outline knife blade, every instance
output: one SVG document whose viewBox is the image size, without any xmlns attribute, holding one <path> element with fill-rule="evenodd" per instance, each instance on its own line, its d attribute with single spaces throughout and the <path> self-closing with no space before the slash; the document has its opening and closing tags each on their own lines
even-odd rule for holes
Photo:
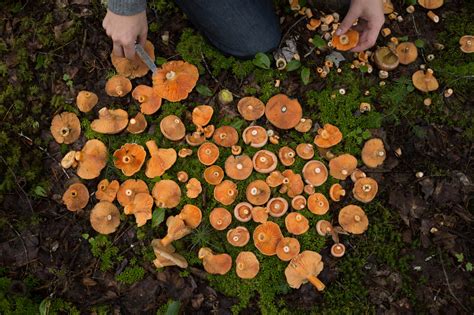
<svg viewBox="0 0 474 315">
<path fill-rule="evenodd" d="M 154 74 L 157 70 L 157 68 L 154 62 L 148 54 L 144 49 L 143 46 L 138 43 L 135 46 L 136 52 L 141 59 L 147 66 L 152 72 Z"/>
</svg>

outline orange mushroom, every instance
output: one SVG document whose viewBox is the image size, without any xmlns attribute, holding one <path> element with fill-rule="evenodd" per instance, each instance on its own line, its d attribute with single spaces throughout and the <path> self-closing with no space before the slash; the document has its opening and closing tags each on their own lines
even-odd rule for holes
<svg viewBox="0 0 474 315">
<path fill-rule="evenodd" d="M 234 202 L 238 195 L 237 185 L 231 181 L 229 180 L 224 180 L 219 184 L 215 186 L 214 191 L 214 198 L 221 203 L 225 205 L 229 205 L 233 203 Z"/>
<path fill-rule="evenodd" d="M 182 148 L 178 151 L 178 155 L 180 158 L 184 158 L 188 156 L 192 155 L 192 150 L 188 148 Z"/>
<path fill-rule="evenodd" d="M 316 225 L 316 230 L 319 235 L 324 236 L 325 236 L 332 233 L 334 230 L 333 226 L 332 225 L 329 221 L 325 220 L 319 220 Z"/>
<path fill-rule="evenodd" d="M 215 130 L 215 131 L 213 135 L 213 139 L 216 144 L 221 146 L 224 147 L 232 147 L 232 146 L 237 144 L 239 138 L 237 130 L 234 127 L 230 126 L 222 126 Z"/>
<path fill-rule="evenodd" d="M 396 52 L 399 58 L 399 62 L 404 65 L 407 65 L 412 63 L 416 60 L 418 56 L 418 52 L 417 48 L 415 44 L 411 42 L 404 42 L 399 44 L 396 48 Z"/>
<path fill-rule="evenodd" d="M 197 198 L 202 191 L 202 186 L 199 180 L 195 178 L 191 178 L 187 184 L 186 183 L 187 194 L 186 192 L 187 197 L 193 199 Z"/>
<path fill-rule="evenodd" d="M 280 171 L 274 171 L 270 173 L 270 174 L 266 179 L 266 183 L 271 187 L 277 187 L 283 184 L 284 180 L 286 183 L 287 181 Z"/>
<path fill-rule="evenodd" d="M 166 221 L 167 229 L 167 234 L 161 240 L 162 245 L 166 247 L 170 245 L 174 241 L 178 240 L 190 234 L 192 229 L 186 225 L 184 220 L 183 220 L 177 216 L 169 216 Z"/>
<path fill-rule="evenodd" d="M 382 0 L 383 6 L 383 13 L 386 14 L 390 14 L 394 11 L 394 7 L 392 2 L 390 1 L 392 0 Z"/>
<path fill-rule="evenodd" d="M 253 206 L 250 203 L 246 202 L 239 202 L 234 208 L 234 215 L 238 221 L 243 222 L 247 222 L 251 220 L 252 218 L 252 210 Z"/>
<path fill-rule="evenodd" d="M 295 238 L 289 237 L 283 237 L 277 245 L 276 252 L 277 255 L 280 260 L 285 261 L 289 261 L 300 253 L 300 245 L 299 241 Z"/>
<path fill-rule="evenodd" d="M 289 196 L 288 197 L 292 198 L 303 193 L 304 188 L 304 184 L 302 178 L 300 174 L 295 174 L 291 169 L 287 169 L 281 174 L 286 178 L 283 182 L 283 187 L 282 185 L 283 191 L 281 189 L 280 192 L 285 193 Z"/>
<path fill-rule="evenodd" d="M 260 148 L 264 146 L 267 142 L 268 140 L 268 136 L 266 131 L 264 127 L 258 126 L 250 126 L 245 129 L 242 134 L 242 137 L 245 144 L 250 144 L 251 147 Z"/>
<path fill-rule="evenodd" d="M 186 226 L 192 229 L 193 229 L 197 228 L 200 224 L 202 220 L 202 213 L 200 209 L 196 206 L 190 204 L 186 204 L 177 216 L 179 219 L 183 220 Z"/>
<path fill-rule="evenodd" d="M 379 47 L 375 52 L 373 56 L 374 61 L 380 70 L 389 71 L 393 70 L 398 67 L 399 63 L 399 58 L 396 52 L 393 48 L 384 46 L 385 47 Z"/>
<path fill-rule="evenodd" d="M 98 97 L 95 93 L 88 91 L 83 90 L 79 92 L 76 98 L 76 104 L 78 108 L 81 112 L 87 113 L 88 112 L 98 103 Z"/>
<path fill-rule="evenodd" d="M 307 184 L 304 187 L 304 192 L 309 195 L 310 195 L 315 193 L 315 187 L 313 185 Z"/>
<path fill-rule="evenodd" d="M 96 132 L 104 134 L 115 134 L 119 133 L 124 130 L 127 126 L 129 121 L 128 120 L 128 113 L 124 110 L 120 109 L 110 110 L 104 107 L 99 110 L 99 118 L 92 121 L 91 125 L 91 129 Z"/>
<path fill-rule="evenodd" d="M 235 145 L 231 147 L 231 153 L 234 155 L 240 155 L 242 151 L 242 150 L 241 146 L 237 145 Z"/>
<path fill-rule="evenodd" d="M 297 132 L 305 133 L 311 130 L 312 126 L 312 120 L 308 118 L 301 118 L 299 123 L 295 126 L 295 130 L 299 131 Z"/>
<path fill-rule="evenodd" d="M 314 143 L 320 148 L 329 148 L 336 145 L 341 142 L 343 136 L 339 129 L 339 128 L 330 124 L 325 124 L 323 128 L 319 128 L 317 132 L 319 134 L 315 136 Z"/>
<path fill-rule="evenodd" d="M 459 41 L 461 51 L 465 53 L 473 53 L 474 51 L 474 36 L 472 35 L 465 35 L 461 37 Z"/>
<path fill-rule="evenodd" d="M 150 153 L 150 158 L 147 162 L 145 174 L 148 178 L 154 178 L 162 175 L 169 169 L 173 166 L 177 159 L 177 154 L 175 149 L 171 148 L 166 149 L 158 148 L 154 140 L 150 140 L 146 142 L 146 146 Z"/>
<path fill-rule="evenodd" d="M 246 245 L 250 239 L 250 234 L 246 227 L 242 226 L 238 226 L 237 228 L 231 229 L 227 232 L 227 241 L 232 245 L 236 247 L 242 247 Z"/>
<path fill-rule="evenodd" d="M 271 199 L 270 199 L 267 204 L 267 210 L 270 215 L 274 217 L 280 217 L 284 215 L 287 212 L 288 208 L 288 202 L 283 198 L 279 197 L 275 197 Z"/>
<path fill-rule="evenodd" d="M 273 222 L 268 221 L 261 224 L 256 227 L 253 233 L 253 240 L 256 247 L 262 254 L 267 256 L 271 256 L 276 254 L 276 249 L 278 244 L 283 238 L 280 228 L 277 224 Z"/>
<path fill-rule="evenodd" d="M 232 216 L 230 212 L 224 208 L 223 208 L 217 207 L 219 208 L 215 208 L 210 212 L 209 216 L 209 220 L 212 227 L 217 230 L 224 230 L 229 226 L 232 221 Z"/>
<path fill-rule="evenodd" d="M 354 184 L 353 191 L 352 191 L 355 199 L 361 202 L 366 203 L 372 201 L 375 197 L 378 191 L 378 185 L 376 181 L 372 178 L 368 177 L 364 177 L 366 178 L 361 178 L 357 180 Z"/>
<path fill-rule="evenodd" d="M 120 205 L 124 207 L 133 202 L 136 195 L 140 193 L 149 193 L 148 187 L 144 181 L 140 180 L 128 179 L 121 184 L 119 189 L 117 193 L 117 200 Z"/>
<path fill-rule="evenodd" d="M 225 172 L 227 176 L 233 179 L 238 180 L 244 180 L 248 178 L 252 173 L 253 169 L 253 165 L 252 160 L 246 154 L 238 156 L 230 156 L 226 159 L 225 166 Z"/>
<path fill-rule="evenodd" d="M 147 192 L 145 193 L 140 193 L 136 194 L 131 203 L 127 204 L 124 208 L 124 213 L 127 215 L 134 214 L 136 222 L 138 227 L 145 225 L 148 220 L 152 219 L 153 197 Z"/>
<path fill-rule="evenodd" d="M 300 254 L 299 254 L 292 259 L 289 264 L 285 270 L 285 274 L 287 282 L 291 288 L 300 288 L 301 284 L 305 283 L 309 281 L 319 291 L 324 291 L 325 286 L 317 277 L 324 267 L 321 255 L 315 252 L 311 251 L 304 251 Z"/>
<path fill-rule="evenodd" d="M 323 215 L 327 213 L 329 209 L 329 202 L 325 196 L 323 194 L 319 193 L 314 193 L 308 197 L 307 204 L 308 209 L 313 213 L 319 215 Z"/>
<path fill-rule="evenodd" d="M 90 221 L 92 228 L 96 231 L 101 234 L 110 234 L 116 231 L 116 230 L 120 224 L 120 214 L 118 209 L 113 203 L 106 201 L 101 201 L 95 205 L 90 214 Z"/>
<path fill-rule="evenodd" d="M 254 253 L 248 251 L 240 252 L 236 259 L 236 270 L 237 276 L 243 279 L 253 279 L 258 273 L 260 269 L 260 265 L 258 260 Z"/>
<path fill-rule="evenodd" d="M 216 274 L 223 275 L 227 273 L 231 269 L 232 265 L 232 259 L 230 255 L 226 254 L 214 254 L 211 249 L 204 247 L 199 250 L 198 257 L 203 260 L 203 266 L 206 271 L 210 274 Z"/>
<path fill-rule="evenodd" d="M 301 143 L 296 147 L 296 151 L 299 157 L 305 160 L 309 160 L 313 158 L 314 154 L 314 150 L 313 145 L 306 143 Z"/>
<path fill-rule="evenodd" d="M 181 190 L 178 184 L 172 180 L 163 179 L 156 183 L 155 184 L 152 191 L 152 195 L 155 201 L 156 206 L 163 208 L 172 208 L 176 207 L 180 203 L 181 197 Z"/>
<path fill-rule="evenodd" d="M 253 221 L 259 223 L 263 223 L 267 221 L 268 217 L 268 212 L 266 208 L 264 207 L 256 206 L 251 209 L 251 213 Z"/>
<path fill-rule="evenodd" d="M 288 214 L 285 218 L 285 225 L 288 232 L 295 235 L 299 235 L 303 234 L 307 232 L 309 228 L 309 222 L 307 218 L 305 216 L 300 213 L 294 212 Z"/>
<path fill-rule="evenodd" d="M 308 30 L 313 31 L 317 29 L 321 24 L 321 20 L 319 19 L 311 18 L 306 26 Z"/>
<path fill-rule="evenodd" d="M 135 117 L 131 118 L 128 124 L 127 131 L 133 134 L 139 134 L 143 132 L 146 128 L 147 126 L 147 122 L 145 116 L 141 113 L 137 113 Z"/>
<path fill-rule="evenodd" d="M 212 117 L 214 111 L 212 107 L 208 105 L 199 105 L 194 108 L 192 114 L 192 121 L 196 126 L 201 128 L 207 125 L 210 121 Z"/>
<path fill-rule="evenodd" d="M 250 121 L 256 120 L 263 116 L 265 112 L 265 104 L 257 98 L 256 97 L 248 96 L 249 97 L 244 97 L 238 102 L 237 107 L 239 112 L 245 120 Z"/>
<path fill-rule="evenodd" d="M 295 160 L 296 152 L 291 148 L 287 146 L 286 146 L 279 148 L 279 152 L 278 155 L 281 162 L 284 166 L 290 166 L 294 164 Z"/>
<path fill-rule="evenodd" d="M 340 210 L 338 218 L 338 221 L 342 228 L 346 231 L 353 234 L 361 234 L 367 230 L 369 222 L 367 217 L 363 209 L 358 206 L 354 205 L 348 205 Z"/>
<path fill-rule="evenodd" d="M 307 202 L 306 198 L 302 195 L 298 195 L 292 198 L 291 205 L 294 210 L 301 210 L 305 208 L 307 203 Z"/>
<path fill-rule="evenodd" d="M 207 166 L 214 164 L 217 160 L 219 156 L 219 148 L 214 144 L 210 142 L 209 142 L 202 143 L 197 152 L 198 158 L 201 163 Z"/>
<path fill-rule="evenodd" d="M 183 171 L 179 171 L 177 174 L 177 177 L 178 181 L 183 182 L 181 183 L 186 183 L 188 181 L 189 177 L 187 173 L 188 172 Z"/>
<path fill-rule="evenodd" d="M 205 142 L 206 140 L 206 138 L 204 134 L 200 132 L 193 132 L 193 133 L 186 135 L 185 138 L 187 143 L 192 146 L 198 146 Z"/>
<path fill-rule="evenodd" d="M 77 211 L 85 208 L 88 203 L 89 199 L 89 193 L 87 188 L 84 184 L 80 183 L 75 183 L 70 185 L 63 195 L 62 198 L 63 202 L 66 206 L 69 211 Z"/>
<path fill-rule="evenodd" d="M 156 92 L 152 87 L 144 85 L 137 85 L 134 89 L 132 93 L 132 97 L 140 103 L 140 112 L 146 115 L 151 115 L 157 112 L 160 108 L 162 104 L 162 99 Z"/>
<path fill-rule="evenodd" d="M 427 9 L 431 10 L 436 9 L 442 6 L 444 2 L 444 0 L 418 0 L 418 4 L 424 8 Z"/>
<path fill-rule="evenodd" d="M 278 161 L 277 157 L 274 153 L 267 150 L 261 150 L 257 152 L 253 156 L 252 160 L 254 168 L 257 172 L 266 174 L 272 172 L 277 167 Z"/>
<path fill-rule="evenodd" d="M 333 244 L 330 251 L 332 256 L 337 257 L 337 258 L 342 257 L 345 253 L 345 246 L 341 243 L 337 243 Z"/>
<path fill-rule="evenodd" d="M 214 134 L 215 130 L 215 126 L 213 125 L 207 125 L 207 126 L 203 128 L 203 133 L 206 139 L 207 139 L 211 138 Z"/>
<path fill-rule="evenodd" d="M 108 79 L 105 86 L 105 88 L 106 94 L 113 97 L 123 97 L 129 93 L 132 89 L 132 84 L 130 80 L 124 76 L 120 75 L 115 75 Z"/>
<path fill-rule="evenodd" d="M 167 116 L 161 120 L 160 125 L 160 129 L 163 135 L 168 139 L 172 141 L 178 141 L 184 138 L 185 136 L 186 130 L 185 126 L 179 117 L 178 117 L 174 115 L 169 115 Z"/>
<path fill-rule="evenodd" d="M 306 183 L 312 185 L 313 187 L 317 187 L 323 185 L 326 181 L 328 177 L 328 171 L 326 167 L 322 162 L 315 160 L 311 160 L 305 164 L 302 171 L 303 177 Z"/>
<path fill-rule="evenodd" d="M 423 70 L 419 70 L 415 72 L 412 76 L 412 80 L 414 87 L 423 92 L 428 92 L 437 90 L 439 88 L 439 84 L 437 80 L 434 76 L 433 73 L 434 73 L 432 69 L 427 69 L 426 72 Z"/>
<path fill-rule="evenodd" d="M 162 268 L 168 266 L 177 266 L 181 268 L 187 268 L 188 264 L 184 257 L 176 253 L 174 248 L 171 244 L 165 247 L 159 239 L 155 239 L 151 242 L 156 258 L 153 262 L 157 268 Z"/>
<path fill-rule="evenodd" d="M 73 150 L 71 151 L 70 151 L 62 158 L 60 163 L 63 168 L 66 169 L 77 166 L 77 162 L 75 158 L 76 153 L 77 152 Z"/>
<path fill-rule="evenodd" d="M 363 162 L 367 167 L 371 168 L 375 168 L 383 164 L 386 157 L 386 152 L 384 148 L 384 145 L 381 139 L 377 138 L 374 138 L 367 141 L 364 145 L 361 152 L 361 157 Z"/>
<path fill-rule="evenodd" d="M 271 192 L 270 188 L 266 182 L 262 180 L 255 180 L 248 184 L 248 185 L 246 189 L 246 195 L 247 199 L 251 204 L 256 205 L 263 205 L 269 200 Z"/>
<path fill-rule="evenodd" d="M 107 158 L 108 153 L 105 144 L 100 141 L 101 140 L 93 139 L 87 141 L 80 152 L 76 152 L 75 157 L 78 163 L 77 167 L 76 172 L 78 176 L 84 179 L 93 179 L 99 176 L 102 169 L 106 166 Z"/>
<path fill-rule="evenodd" d="M 265 112 L 266 117 L 272 124 L 278 128 L 283 129 L 291 129 L 295 127 L 300 121 L 302 117 L 302 109 L 300 104 L 297 99 L 291 99 L 287 96 L 283 94 L 277 94 L 269 99 L 266 105 Z"/>
<path fill-rule="evenodd" d="M 345 180 L 357 167 L 357 159 L 353 156 L 349 154 L 343 154 L 334 158 L 329 161 L 329 167 L 330 175 L 336 179 Z"/>
<path fill-rule="evenodd" d="M 145 149 L 140 145 L 133 143 L 126 143 L 119 149 L 115 151 L 113 155 L 115 159 L 114 162 L 115 167 L 121 170 L 123 174 L 127 176 L 131 176 L 138 172 L 141 168 L 144 163 L 146 155 Z"/>
<path fill-rule="evenodd" d="M 197 67 L 184 61 L 171 61 L 162 65 L 161 69 L 158 69 L 153 75 L 153 89 L 159 96 L 171 102 L 177 102 L 187 98 L 189 93 L 193 90 L 197 82 L 199 75 Z"/>
<path fill-rule="evenodd" d="M 212 165 L 210 166 L 204 170 L 203 176 L 206 182 L 211 185 L 217 185 L 221 183 L 224 177 L 224 172 L 220 166 L 216 165 Z"/>
<path fill-rule="evenodd" d="M 346 195 L 346 191 L 343 188 L 339 183 L 336 183 L 331 186 L 329 191 L 329 195 L 332 200 L 336 202 L 340 201 L 342 197 Z"/>
<path fill-rule="evenodd" d="M 73 143 L 80 137 L 81 129 L 80 122 L 76 114 L 68 112 L 64 112 L 54 116 L 52 120 L 50 130 L 53 137 L 57 143 L 62 144 L 62 143 L 69 144 Z"/>
<path fill-rule="evenodd" d="M 367 177 L 366 176 L 366 174 L 362 171 L 359 169 L 355 169 L 352 173 L 350 177 L 351 177 L 352 182 L 354 182 L 355 183 L 358 179 Z"/>
<path fill-rule="evenodd" d="M 108 179 L 104 179 L 99 182 L 99 183 L 97 187 L 97 190 L 95 195 L 98 200 L 102 201 L 106 201 L 113 202 L 115 199 L 120 186 L 119 182 L 116 180 L 111 181 L 110 183 Z"/>
<path fill-rule="evenodd" d="M 111 53 L 111 61 L 117 72 L 119 74 L 132 79 L 145 76 L 149 70 L 148 66 L 136 54 L 133 59 L 128 59 L 124 57 L 119 57 Z M 150 57 L 152 61 L 155 59 L 154 46 L 148 39 L 144 45 L 144 49 Z"/>
<path fill-rule="evenodd" d="M 347 51 L 357 46 L 357 45 L 359 41 L 359 32 L 353 29 L 349 29 L 345 34 L 341 35 L 334 35 L 331 42 L 333 47 L 338 50 L 343 51 Z"/>
</svg>

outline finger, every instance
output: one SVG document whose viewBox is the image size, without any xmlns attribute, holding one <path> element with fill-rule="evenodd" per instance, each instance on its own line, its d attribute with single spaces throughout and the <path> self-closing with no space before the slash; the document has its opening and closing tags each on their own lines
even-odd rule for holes
<svg viewBox="0 0 474 315">
<path fill-rule="evenodd" d="M 356 25 L 352 26 L 352 30 L 353 29 L 359 32 L 359 33 L 363 33 L 364 30 L 366 30 L 368 24 L 366 20 L 364 19 L 359 18 L 358 23 Z"/>
<path fill-rule="evenodd" d="M 121 45 L 117 42 L 113 42 L 113 52 L 114 56 L 120 57 L 124 57 L 124 53 L 123 50 L 122 45 Z"/>
<path fill-rule="evenodd" d="M 146 43 L 147 37 L 147 29 L 146 29 L 139 35 L 138 40 L 138 41 L 144 48 Z"/>
<path fill-rule="evenodd" d="M 375 45 L 378 36 L 378 32 L 377 29 L 369 29 L 361 35 L 361 40 L 359 43 L 353 50 L 354 52 L 358 52 L 363 51 Z"/>
<path fill-rule="evenodd" d="M 356 19 L 360 17 L 360 12 L 359 8 L 352 6 L 351 6 L 347 14 L 336 31 L 336 35 L 338 36 L 346 33 L 352 25 Z"/>
<path fill-rule="evenodd" d="M 127 59 L 133 59 L 135 56 L 135 43 L 129 42 L 129 43 L 123 46 L 123 48 L 124 54 Z"/>
</svg>

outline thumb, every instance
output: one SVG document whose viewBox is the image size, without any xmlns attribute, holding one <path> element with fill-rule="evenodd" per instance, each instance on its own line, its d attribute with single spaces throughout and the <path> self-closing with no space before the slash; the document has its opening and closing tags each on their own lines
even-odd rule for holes
<svg viewBox="0 0 474 315">
<path fill-rule="evenodd" d="M 353 6 L 351 6 L 347 14 L 336 31 L 336 35 L 338 36 L 346 33 L 351 27 L 356 19 L 358 19 L 360 15 L 359 9 Z"/>
</svg>

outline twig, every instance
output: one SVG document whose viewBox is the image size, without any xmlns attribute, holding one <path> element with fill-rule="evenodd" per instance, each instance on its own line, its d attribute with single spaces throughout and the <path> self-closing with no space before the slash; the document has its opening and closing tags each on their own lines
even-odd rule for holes
<svg viewBox="0 0 474 315">
<path fill-rule="evenodd" d="M 28 195 L 23 188 L 19 183 L 17 178 L 15 174 L 9 166 L 4 158 L 0 154 L 0 158 L 3 162 L 7 168 L 8 171 L 12 174 L 15 181 L 15 183 L 21 191 L 25 196 L 27 202 L 32 213 L 34 213 L 34 211 L 31 203 L 28 197 Z"/>
<path fill-rule="evenodd" d="M 219 85 L 220 85 L 220 83 L 216 77 L 215 79 L 215 77 L 210 70 L 203 53 L 201 50 L 201 57 L 205 67 L 207 71 L 215 82 Z"/>
<path fill-rule="evenodd" d="M 414 27 L 416 34 L 418 35 L 420 34 L 417 28 L 417 26 L 415 21 L 414 16 L 412 13 L 411 16 Z"/>
<path fill-rule="evenodd" d="M 278 47 L 278 49 L 280 49 L 282 44 L 287 36 L 288 36 L 289 32 L 298 24 L 302 21 L 306 19 L 307 17 L 305 16 L 303 16 L 300 18 L 295 22 L 291 25 L 282 37 L 280 43 Z"/>
<path fill-rule="evenodd" d="M 29 256 L 27 248 L 24 240 L 20 233 L 7 221 L 6 220 L 7 225 L 11 228 L 18 237 L 20 240 L 22 244 L 23 248 L 25 252 L 27 262 L 26 267 L 27 271 L 28 270 L 28 266 L 30 261 L 29 260 Z"/>
</svg>

